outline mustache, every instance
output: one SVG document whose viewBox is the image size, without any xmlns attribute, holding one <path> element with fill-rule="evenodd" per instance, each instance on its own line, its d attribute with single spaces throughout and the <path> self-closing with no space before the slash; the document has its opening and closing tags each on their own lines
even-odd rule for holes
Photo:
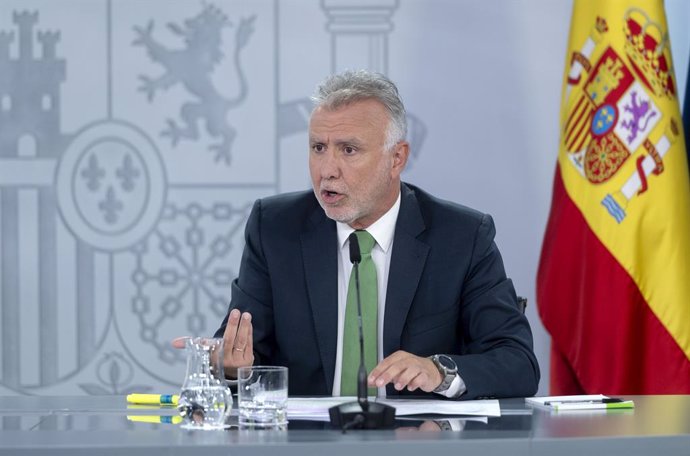
<svg viewBox="0 0 690 456">
<path fill-rule="evenodd" d="M 334 193 L 343 194 L 347 192 L 347 189 L 341 186 L 325 185 L 321 184 L 319 188 L 320 193 L 321 192 L 329 192 Z"/>
</svg>

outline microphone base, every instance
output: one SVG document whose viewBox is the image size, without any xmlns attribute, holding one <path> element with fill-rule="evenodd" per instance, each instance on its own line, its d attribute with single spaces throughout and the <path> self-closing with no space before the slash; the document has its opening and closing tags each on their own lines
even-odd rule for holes
<svg viewBox="0 0 690 456">
<path fill-rule="evenodd" d="M 329 408 L 330 423 L 334 426 L 343 429 L 393 429 L 395 420 L 395 408 L 391 406 L 374 402 L 368 402 L 368 410 L 364 411 L 359 402 L 350 402 Z"/>
</svg>

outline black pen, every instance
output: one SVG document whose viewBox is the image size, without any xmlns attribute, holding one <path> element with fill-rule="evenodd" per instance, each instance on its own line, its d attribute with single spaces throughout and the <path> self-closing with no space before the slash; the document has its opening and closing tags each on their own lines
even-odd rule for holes
<svg viewBox="0 0 690 456">
<path fill-rule="evenodd" d="M 564 400 L 548 401 L 544 402 L 544 405 L 549 406 L 553 405 L 568 404 L 598 404 L 619 403 L 624 401 L 619 398 L 601 398 L 603 399 L 589 400 L 576 400 L 578 399 L 570 400 Z"/>
</svg>

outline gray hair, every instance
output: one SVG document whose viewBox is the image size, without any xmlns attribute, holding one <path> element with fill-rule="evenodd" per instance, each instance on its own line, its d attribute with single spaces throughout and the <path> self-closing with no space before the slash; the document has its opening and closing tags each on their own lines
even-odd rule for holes
<svg viewBox="0 0 690 456">
<path fill-rule="evenodd" d="M 389 113 L 390 121 L 386 133 L 385 150 L 390 150 L 399 142 L 405 140 L 407 129 L 406 111 L 395 84 L 382 74 L 363 70 L 353 71 L 349 70 L 342 73 L 330 76 L 318 86 L 311 98 L 315 105 L 314 109 L 321 107 L 331 110 L 367 99 L 373 99 L 381 103 Z"/>
</svg>

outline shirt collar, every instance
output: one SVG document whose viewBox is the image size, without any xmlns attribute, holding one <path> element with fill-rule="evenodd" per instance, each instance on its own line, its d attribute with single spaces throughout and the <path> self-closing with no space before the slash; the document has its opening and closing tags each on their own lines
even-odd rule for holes
<svg viewBox="0 0 690 456">
<path fill-rule="evenodd" d="M 401 192 L 400 192 L 393 206 L 380 218 L 366 229 L 372 236 L 375 240 L 377 245 L 387 254 L 390 247 L 393 241 L 396 223 L 400 207 L 401 199 Z M 336 222 L 338 240 L 340 248 L 344 248 L 350 234 L 356 231 L 346 223 Z"/>
</svg>

